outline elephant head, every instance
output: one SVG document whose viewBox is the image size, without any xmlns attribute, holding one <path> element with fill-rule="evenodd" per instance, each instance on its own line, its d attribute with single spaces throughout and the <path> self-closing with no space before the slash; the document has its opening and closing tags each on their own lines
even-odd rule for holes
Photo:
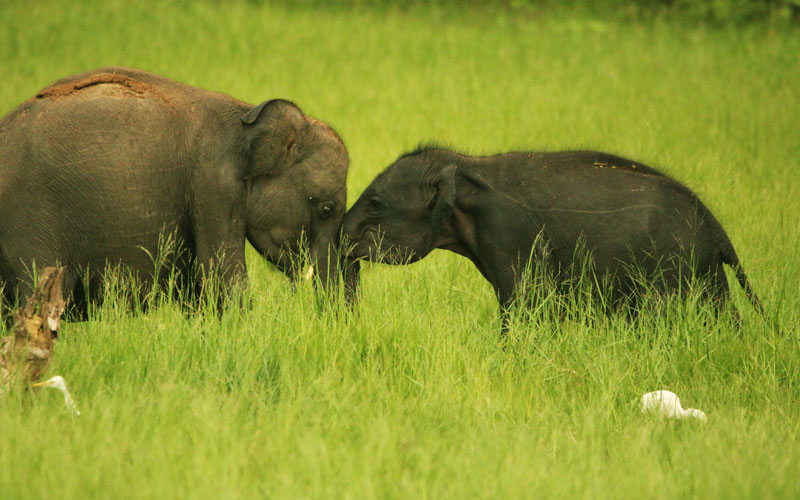
<svg viewBox="0 0 800 500">
<path fill-rule="evenodd" d="M 347 150 L 342 140 L 330 126 L 306 115 L 293 103 L 283 100 L 271 100 L 254 107 L 240 117 L 246 136 L 244 178 L 247 184 L 247 238 L 257 251 L 293 279 L 300 275 L 304 263 L 298 260 L 298 255 L 306 255 L 324 289 L 338 282 L 337 274 L 339 231 L 346 207 L 346 177 L 349 161 Z"/>
<path fill-rule="evenodd" d="M 346 214 L 343 225 L 344 237 L 348 242 L 351 260 L 359 258 L 392 264 L 406 264 L 418 261 L 434 249 L 447 244 L 448 238 L 443 231 L 445 224 L 452 214 L 455 201 L 456 164 L 433 163 L 416 155 L 404 155 L 373 180 Z"/>
</svg>

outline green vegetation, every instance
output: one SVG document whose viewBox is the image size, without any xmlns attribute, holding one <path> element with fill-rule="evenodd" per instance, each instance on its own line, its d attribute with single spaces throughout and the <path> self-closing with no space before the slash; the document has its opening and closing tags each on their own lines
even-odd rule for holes
<svg viewBox="0 0 800 500">
<path fill-rule="evenodd" d="M 785 331 L 778 336 L 756 315 L 736 285 L 733 300 L 744 316 L 741 332 L 693 307 L 674 307 L 666 317 L 645 317 L 635 324 L 586 312 L 560 324 L 546 319 L 514 323 L 506 351 L 498 343 L 499 320 L 492 290 L 467 260 L 441 251 L 409 267 L 365 266 L 363 299 L 355 315 L 318 312 L 310 288 L 291 289 L 287 281 L 251 252 L 249 260 L 253 309 L 216 316 L 214 311 L 187 316 L 168 301 L 144 314 L 129 314 L 112 301 L 95 311 L 90 322 L 65 324 L 50 372 L 65 376 L 83 416 L 70 417 L 58 392 L 10 393 L 0 397 L 0 496 L 4 499 L 175 498 L 799 498 L 800 350 L 798 344 L 800 313 L 800 135 L 800 37 L 795 29 L 749 24 L 732 28 L 708 27 L 657 18 L 641 21 L 532 11 L 428 6 L 310 10 L 242 2 L 59 2 L 5 1 L 0 8 L 0 113 L 4 114 L 56 78 L 104 65 L 121 64 L 146 69 L 249 101 L 285 96 L 338 129 L 351 151 L 350 203 L 385 165 L 420 141 L 435 139 L 476 155 L 512 149 L 596 148 L 661 167 L 696 191 L 724 224 L 760 297 Z M 676 391 L 685 405 L 704 409 L 709 423 L 660 421 L 639 414 L 638 397 L 661 388 Z"/>
</svg>

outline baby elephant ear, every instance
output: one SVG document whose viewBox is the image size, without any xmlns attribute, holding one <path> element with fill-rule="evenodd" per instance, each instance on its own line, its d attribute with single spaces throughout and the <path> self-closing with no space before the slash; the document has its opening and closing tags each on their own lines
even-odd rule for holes
<svg viewBox="0 0 800 500">
<path fill-rule="evenodd" d="M 295 145 L 301 129 L 305 126 L 306 120 L 301 110 L 292 102 L 280 99 L 274 99 L 255 106 L 240 117 L 246 135 L 249 148 L 249 154 L 243 177 L 245 179 L 268 175 L 278 175 L 291 166 Z"/>
<path fill-rule="evenodd" d="M 438 193 L 431 215 L 434 236 L 434 240 L 438 238 L 440 232 L 444 224 L 447 220 L 452 215 L 455 203 L 455 194 L 456 190 L 455 183 L 455 174 L 457 168 L 455 164 L 451 164 L 442 168 L 436 177 L 435 183 L 435 187 Z"/>
</svg>

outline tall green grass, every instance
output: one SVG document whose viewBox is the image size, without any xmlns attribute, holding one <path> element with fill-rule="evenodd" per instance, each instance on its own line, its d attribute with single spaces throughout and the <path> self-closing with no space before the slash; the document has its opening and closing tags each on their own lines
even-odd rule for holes
<svg viewBox="0 0 800 500">
<path fill-rule="evenodd" d="M 499 340 L 499 317 L 493 291 L 467 260 L 441 251 L 412 266 L 365 265 L 361 303 L 352 314 L 319 306 L 310 285 L 294 287 L 249 249 L 250 308 L 187 313 L 168 297 L 139 312 L 112 298 L 93 311 L 89 322 L 64 324 L 50 373 L 65 376 L 83 416 L 71 418 L 57 392 L 9 393 L 0 397 L 0 498 L 472 498 L 607 497 L 795 498 L 800 494 L 798 428 L 800 409 L 800 355 L 797 326 L 800 307 L 800 190 L 798 130 L 800 65 L 799 33 L 752 25 L 734 29 L 712 29 L 656 20 L 636 24 L 607 18 L 426 6 L 412 8 L 303 10 L 241 2 L 72 2 L 4 2 L 0 7 L 0 113 L 5 113 L 54 79 L 98 66 L 120 64 L 147 69 L 252 102 L 283 96 L 337 127 L 351 151 L 350 202 L 384 166 L 420 141 L 434 139 L 475 155 L 506 150 L 593 148 L 620 154 L 660 167 L 695 190 L 724 225 L 758 294 L 785 331 L 779 336 L 756 315 L 732 278 L 734 304 L 743 314 L 742 329 L 709 317 L 704 308 L 674 304 L 666 314 L 630 321 L 585 310 L 562 322 L 543 316 L 513 323 L 505 350 Z M 706 411 L 709 423 L 663 421 L 642 416 L 636 404 L 644 392 L 663 388 L 675 391 L 686 404 Z"/>
</svg>

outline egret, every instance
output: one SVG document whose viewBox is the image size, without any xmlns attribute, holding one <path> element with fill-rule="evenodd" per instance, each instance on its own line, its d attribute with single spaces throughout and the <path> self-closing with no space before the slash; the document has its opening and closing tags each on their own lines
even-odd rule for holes
<svg viewBox="0 0 800 500">
<path fill-rule="evenodd" d="M 706 422 L 707 418 L 704 412 L 698 409 L 691 408 L 683 409 L 677 395 L 671 391 L 663 390 L 659 390 L 644 394 L 641 399 L 643 413 L 657 413 L 669 418 L 675 418 L 679 419 L 694 418 Z"/>
<path fill-rule="evenodd" d="M 72 413 L 78 416 L 81 414 L 72 398 L 64 380 L 62 376 L 53 376 L 53 377 L 45 381 L 32 384 L 32 387 L 46 387 L 60 390 L 64 396 L 66 406 Z"/>
</svg>

